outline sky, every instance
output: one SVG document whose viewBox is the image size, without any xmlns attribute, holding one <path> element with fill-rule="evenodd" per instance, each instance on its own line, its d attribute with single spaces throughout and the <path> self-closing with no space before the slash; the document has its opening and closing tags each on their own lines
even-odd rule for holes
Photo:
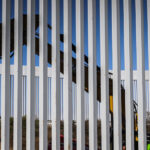
<svg viewBox="0 0 150 150">
<path fill-rule="evenodd" d="M 132 44 L 133 64 L 133 68 L 135 71 L 137 67 L 136 62 L 136 39 L 135 10 L 135 0 L 132 0 Z M 100 4 L 99 0 L 96 0 L 96 40 L 97 60 L 97 65 L 100 66 L 100 13 L 99 8 Z M 121 68 L 123 71 L 124 67 L 124 35 L 123 26 L 124 22 L 123 13 L 123 0 L 120 0 L 120 46 L 121 64 Z M 111 20 L 112 22 L 111 13 L 111 0 L 108 0 L 108 25 L 109 55 L 109 69 L 112 69 L 112 25 Z M 146 0 L 143 0 L 144 14 L 144 37 L 145 57 L 145 69 L 148 70 L 148 49 L 147 30 L 147 5 Z M 85 55 L 89 56 L 88 55 L 88 20 L 87 13 L 88 15 L 87 9 L 88 5 L 87 0 L 84 0 L 84 47 Z M 72 43 L 76 45 L 76 23 L 75 18 L 76 20 L 75 9 L 75 0 L 72 0 Z M 60 0 L 60 33 L 63 33 L 63 0 Z M 48 24 L 52 25 L 51 24 L 51 0 L 48 0 Z M 27 53 L 26 46 L 23 46 L 23 65 L 27 65 Z M 27 15 L 27 0 L 23 0 L 23 13 Z M 11 0 L 11 19 L 14 18 L 14 0 Z M 0 0 L 0 22 L 2 22 L 2 0 Z M 39 12 L 39 0 L 36 0 L 36 8 L 35 13 L 38 14 Z M 48 29 L 48 43 L 51 43 L 51 30 Z M 35 55 L 35 63 L 37 67 L 39 64 L 39 57 Z M 64 43 L 60 42 L 60 48 L 63 52 L 63 44 Z M 10 64 L 11 63 L 12 65 L 14 63 L 14 59 L 12 56 Z M 38 34 L 39 30 L 39 29 L 35 30 Z M 75 55 L 73 52 L 73 57 L 75 57 Z M 0 64 L 1 62 L 3 60 L 0 60 Z"/>
</svg>

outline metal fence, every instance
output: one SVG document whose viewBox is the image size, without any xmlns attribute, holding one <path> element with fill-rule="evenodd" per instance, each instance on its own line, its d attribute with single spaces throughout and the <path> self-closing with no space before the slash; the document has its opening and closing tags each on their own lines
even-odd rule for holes
<svg viewBox="0 0 150 150">
<path fill-rule="evenodd" d="M 64 150 L 72 150 L 72 119 L 76 120 L 77 130 L 77 150 L 85 150 L 85 119 L 89 119 L 89 150 L 97 150 L 97 119 L 101 119 L 101 150 L 110 150 L 109 98 L 108 53 L 108 37 L 109 39 L 108 29 L 108 0 L 100 0 L 100 14 L 98 15 L 100 19 L 100 57 L 101 62 L 99 75 L 101 79 L 100 87 L 101 93 L 101 103 L 97 103 L 97 72 L 96 67 L 97 63 L 96 58 L 96 0 L 87 0 L 88 6 L 87 12 L 88 20 L 88 57 L 84 57 L 84 0 L 75 0 L 76 8 L 76 47 L 74 51 L 76 54 L 76 64 L 72 56 L 72 0 L 63 0 L 63 11 L 64 21 L 63 26 L 64 36 L 60 38 L 60 0 L 51 0 L 51 4 L 52 22 L 51 27 L 47 26 L 48 18 L 47 0 L 39 0 L 39 16 L 35 15 L 35 0 L 27 0 L 27 14 L 26 19 L 23 15 L 23 0 L 14 0 L 14 38 L 11 34 L 10 9 L 11 5 L 10 0 L 2 0 L 2 34 L 1 38 L 2 64 L 0 65 L 1 83 L 1 150 L 9 150 L 9 119 L 12 114 L 14 118 L 14 150 L 18 150 L 22 149 L 22 115 L 26 115 L 27 119 L 26 142 L 27 150 L 35 150 L 35 113 L 39 120 L 39 150 L 47 150 L 47 120 L 51 118 L 52 124 L 52 150 L 60 150 L 60 120 L 64 119 Z M 121 87 L 121 81 L 125 88 L 126 138 L 126 150 L 134 150 L 133 98 L 137 99 L 138 109 L 138 150 L 146 150 L 146 112 L 149 111 L 149 93 L 150 89 L 149 82 L 149 70 L 145 72 L 144 37 L 144 29 L 143 0 L 135 0 L 136 44 L 136 50 L 137 70 L 133 72 L 132 57 L 132 31 L 131 24 L 132 20 L 131 15 L 131 0 L 123 0 L 124 34 L 124 48 L 125 70 L 120 70 L 120 0 L 111 0 L 112 40 L 112 64 L 113 68 L 112 72 L 113 86 L 113 124 L 114 150 L 122 150 L 122 144 Z M 147 16 L 148 38 L 148 52 L 150 55 L 150 0 L 147 0 Z M 27 44 L 27 66 L 22 66 L 22 45 Z M 84 90 L 84 80 L 87 76 L 84 76 L 85 69 L 84 58 L 88 66 L 88 80 L 88 94 Z M 52 30 L 52 41 L 51 46 L 47 47 L 48 36 L 47 35 L 48 27 Z M 10 50 L 13 46 L 15 50 L 14 57 L 14 65 L 10 67 Z M 72 64 L 76 66 L 76 84 L 72 82 Z M 35 67 L 35 53 L 39 55 L 39 67 Z M 64 53 L 60 52 L 60 40 L 64 41 Z M 36 37 L 35 28 L 38 23 L 39 27 L 38 40 Z M 52 64 L 52 68 L 47 68 L 47 60 Z M 62 63 L 63 59 L 63 74 L 60 74 Z M 34 44 L 39 40 L 39 46 Z M 50 48 L 52 54 L 48 53 Z M 25 23 L 25 19 L 27 23 L 25 28 Z M 27 33 L 25 38 L 24 32 Z"/>
<path fill-rule="evenodd" d="M 52 74 L 49 74 L 48 77 L 48 85 L 47 90 L 48 90 L 47 109 L 47 120 L 51 121 L 52 119 L 52 78 L 50 75 Z M 22 77 L 22 116 L 26 116 L 27 106 L 26 101 L 27 103 L 27 77 L 25 73 Z M 76 84 L 74 83 L 72 83 L 72 118 L 75 122 L 77 119 L 77 96 L 76 98 L 77 93 Z M 35 97 L 35 118 L 38 119 L 39 119 L 39 88 L 40 90 L 39 83 L 39 79 L 38 74 L 36 74 L 35 81 L 35 93 L 34 91 Z M 10 116 L 13 117 L 14 115 L 14 72 L 11 72 L 10 81 Z M 64 118 L 64 110 L 63 105 L 64 107 L 63 96 L 63 74 L 61 74 L 60 83 L 60 103 L 61 109 L 60 107 L 61 120 L 65 119 Z M 149 93 L 149 80 L 145 80 L 145 86 L 146 104 L 146 108 L 147 116 L 150 112 L 150 108 Z M 85 109 L 85 120 L 88 120 L 89 118 L 89 101 L 88 92 L 85 91 L 84 93 Z M 133 79 L 133 99 L 138 105 L 138 100 L 137 85 L 137 81 L 136 77 L 134 81 Z M 101 119 L 100 110 L 101 104 L 98 100 L 97 103 L 97 119 L 99 120 Z M 123 80 L 121 80 L 121 84 L 125 89 L 125 81 Z M 0 70 L 0 86 L 1 84 L 1 69 Z M 0 92 L 0 107 L 1 105 L 1 90 Z M 51 68 L 48 68 L 48 70 L 51 70 Z M 149 72 L 145 72 L 146 75 Z M 37 70 L 40 68 L 36 67 Z M 1 115 L 1 110 L 0 112 L 0 117 Z M 23 68 L 26 70 L 26 67 Z M 13 64 L 11 67 L 13 68 Z M 122 73 L 124 73 L 123 70 Z"/>
</svg>

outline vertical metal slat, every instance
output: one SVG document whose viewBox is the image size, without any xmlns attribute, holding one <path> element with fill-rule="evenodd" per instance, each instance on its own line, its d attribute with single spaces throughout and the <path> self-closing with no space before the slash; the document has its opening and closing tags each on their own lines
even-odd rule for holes
<svg viewBox="0 0 150 150">
<path fill-rule="evenodd" d="M 72 148 L 72 0 L 64 0 L 64 81 L 63 85 L 64 93 L 64 129 L 64 149 L 67 150 L 71 150 Z"/>
<path fill-rule="evenodd" d="M 2 87 L 1 90 L 2 95 L 1 111 L 1 148 L 3 150 L 9 150 L 9 126 L 10 108 L 10 0 L 3 0 L 2 3 L 2 71 L 1 82 Z"/>
<path fill-rule="evenodd" d="M 74 86 L 77 90 L 78 91 L 74 94 L 77 94 L 77 97 L 75 101 L 77 100 L 77 111 L 74 112 L 77 112 L 77 146 L 77 150 L 84 150 L 85 148 L 85 119 L 84 98 L 84 0 L 76 0 L 76 82 L 76 88 L 74 83 Z M 76 108 L 75 109 L 76 111 Z"/>
<path fill-rule="evenodd" d="M 112 46 L 113 64 L 113 109 L 114 111 L 113 116 L 114 122 L 113 120 L 114 138 L 114 148 L 115 150 L 119 150 L 122 149 L 122 129 L 121 112 L 121 83 L 120 66 L 120 10 L 120 3 L 119 5 L 120 0 L 112 0 Z"/>
<path fill-rule="evenodd" d="M 97 94 L 96 89 L 97 91 L 96 74 L 96 38 L 96 0 L 88 0 L 88 59 L 88 71 L 89 79 L 88 77 L 89 87 L 89 149 L 92 150 L 97 150 L 97 114 Z"/>
<path fill-rule="evenodd" d="M 55 150 L 59 150 L 60 148 L 60 29 L 60 10 L 59 12 L 60 5 L 60 1 L 58 0 L 52 0 L 52 115 L 52 149 Z"/>
<path fill-rule="evenodd" d="M 15 35 L 14 46 L 14 86 L 13 84 L 14 90 L 14 135 L 13 148 L 16 150 L 21 150 L 22 148 L 22 106 L 21 108 L 22 104 L 22 33 L 23 21 L 22 17 L 23 13 L 23 5 L 22 0 L 15 0 L 15 27 L 14 31 Z"/>
<path fill-rule="evenodd" d="M 39 107 L 40 105 L 39 110 L 39 149 L 42 150 L 46 150 L 47 148 L 47 78 L 48 80 L 47 71 L 47 66 L 48 68 L 47 61 L 47 25 L 47 0 L 40 0 L 39 2 L 40 6 L 39 21 L 39 26 L 40 30 L 39 37 Z"/>
<path fill-rule="evenodd" d="M 135 4 L 136 10 L 136 42 L 137 60 L 137 67 L 138 77 L 137 81 L 138 99 L 138 138 L 139 150 L 145 150 L 146 148 L 146 107 L 145 90 L 145 67 L 144 50 L 144 25 L 143 4 L 143 0 L 136 0 Z"/>
<path fill-rule="evenodd" d="M 101 47 L 101 82 L 101 99 L 102 105 L 101 109 L 102 121 L 102 128 L 101 132 L 102 138 L 102 149 L 107 150 L 111 149 L 110 148 L 110 143 L 109 126 L 109 87 L 108 70 L 108 8 L 108 1 L 106 0 L 101 0 L 100 3 L 100 33 L 101 39 L 100 37 Z"/>
<path fill-rule="evenodd" d="M 27 77 L 25 83 L 25 111 L 27 115 L 27 127 L 26 138 L 26 142 L 27 150 L 34 150 L 35 148 L 35 93 L 34 95 L 35 89 L 34 91 L 35 85 L 35 0 L 31 0 L 27 2 Z M 27 90 L 27 94 L 26 92 Z"/>
<path fill-rule="evenodd" d="M 124 44 L 125 62 L 125 96 L 126 120 L 126 146 L 128 150 L 133 150 L 134 148 L 134 130 L 133 113 L 133 82 L 132 84 L 133 78 L 132 60 L 132 44 L 131 25 L 131 1 L 129 0 L 124 0 L 124 35 Z"/>
</svg>

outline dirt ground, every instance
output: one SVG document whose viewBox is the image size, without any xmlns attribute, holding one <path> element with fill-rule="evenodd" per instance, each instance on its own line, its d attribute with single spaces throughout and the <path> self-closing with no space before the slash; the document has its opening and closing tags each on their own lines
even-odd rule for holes
<svg viewBox="0 0 150 150">
<path fill-rule="evenodd" d="M 23 117 L 22 120 L 22 150 L 26 150 L 26 117 Z M 37 120 L 35 120 L 35 150 L 39 150 L 39 121 Z M 13 118 L 10 118 L 10 150 L 13 150 Z M 85 121 L 85 143 L 88 144 L 89 142 L 89 138 L 88 140 L 89 134 L 89 125 L 88 121 Z M 100 119 L 97 123 L 98 125 L 97 129 L 98 137 L 97 136 L 98 142 L 98 147 L 100 147 L 101 143 L 100 144 L 101 138 L 101 126 Z M 147 122 L 147 140 L 150 141 L 150 119 L 148 119 Z M 73 120 L 72 127 L 73 139 L 76 139 L 76 124 Z M 51 142 L 51 123 L 50 122 L 47 128 L 48 130 L 48 143 Z M 63 136 L 64 132 L 64 128 L 63 123 L 61 120 L 60 127 L 60 132 Z M 1 146 L 1 122 L 0 124 L 0 148 Z"/>
<path fill-rule="evenodd" d="M 22 120 L 22 150 L 26 150 L 26 117 L 23 117 Z M 39 150 L 39 121 L 37 120 L 35 120 L 35 150 Z M 10 150 L 13 150 L 13 118 L 10 118 Z M 89 140 L 88 138 L 89 134 L 88 129 L 88 121 L 85 121 L 85 141 L 87 145 Z M 76 139 L 76 124 L 73 120 L 72 127 L 73 139 Z M 51 124 L 49 124 L 47 128 L 48 130 L 48 143 L 51 142 Z M 64 130 L 63 121 L 61 121 L 60 126 L 60 134 L 64 135 Z M 98 142 L 100 146 L 100 121 L 98 121 Z M 0 127 L 0 146 L 1 144 L 1 125 Z"/>
</svg>

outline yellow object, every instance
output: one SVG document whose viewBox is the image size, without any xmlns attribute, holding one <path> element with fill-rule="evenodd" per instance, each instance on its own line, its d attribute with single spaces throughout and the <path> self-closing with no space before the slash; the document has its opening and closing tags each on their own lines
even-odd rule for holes
<svg viewBox="0 0 150 150">
<path fill-rule="evenodd" d="M 113 112 L 113 96 L 110 96 L 110 102 L 109 106 L 110 108 L 110 112 Z"/>
<path fill-rule="evenodd" d="M 134 115 L 134 132 L 136 132 L 137 134 L 138 130 L 138 114 L 135 110 Z M 113 114 L 113 97 L 111 94 L 109 97 L 109 110 L 111 114 L 112 116 Z M 135 135 L 135 141 L 138 141 L 138 135 Z M 122 113 L 123 117 L 122 115 L 122 118 L 125 118 L 124 114 L 125 116 L 125 113 Z M 123 100 L 122 99 L 122 101 L 123 101 Z M 123 104 L 122 103 L 122 105 L 123 105 Z"/>
<path fill-rule="evenodd" d="M 135 122 L 135 130 L 134 128 L 135 132 L 138 132 L 138 113 L 136 111 L 134 120 Z M 138 137 L 137 134 L 135 140 L 138 141 Z"/>
</svg>

